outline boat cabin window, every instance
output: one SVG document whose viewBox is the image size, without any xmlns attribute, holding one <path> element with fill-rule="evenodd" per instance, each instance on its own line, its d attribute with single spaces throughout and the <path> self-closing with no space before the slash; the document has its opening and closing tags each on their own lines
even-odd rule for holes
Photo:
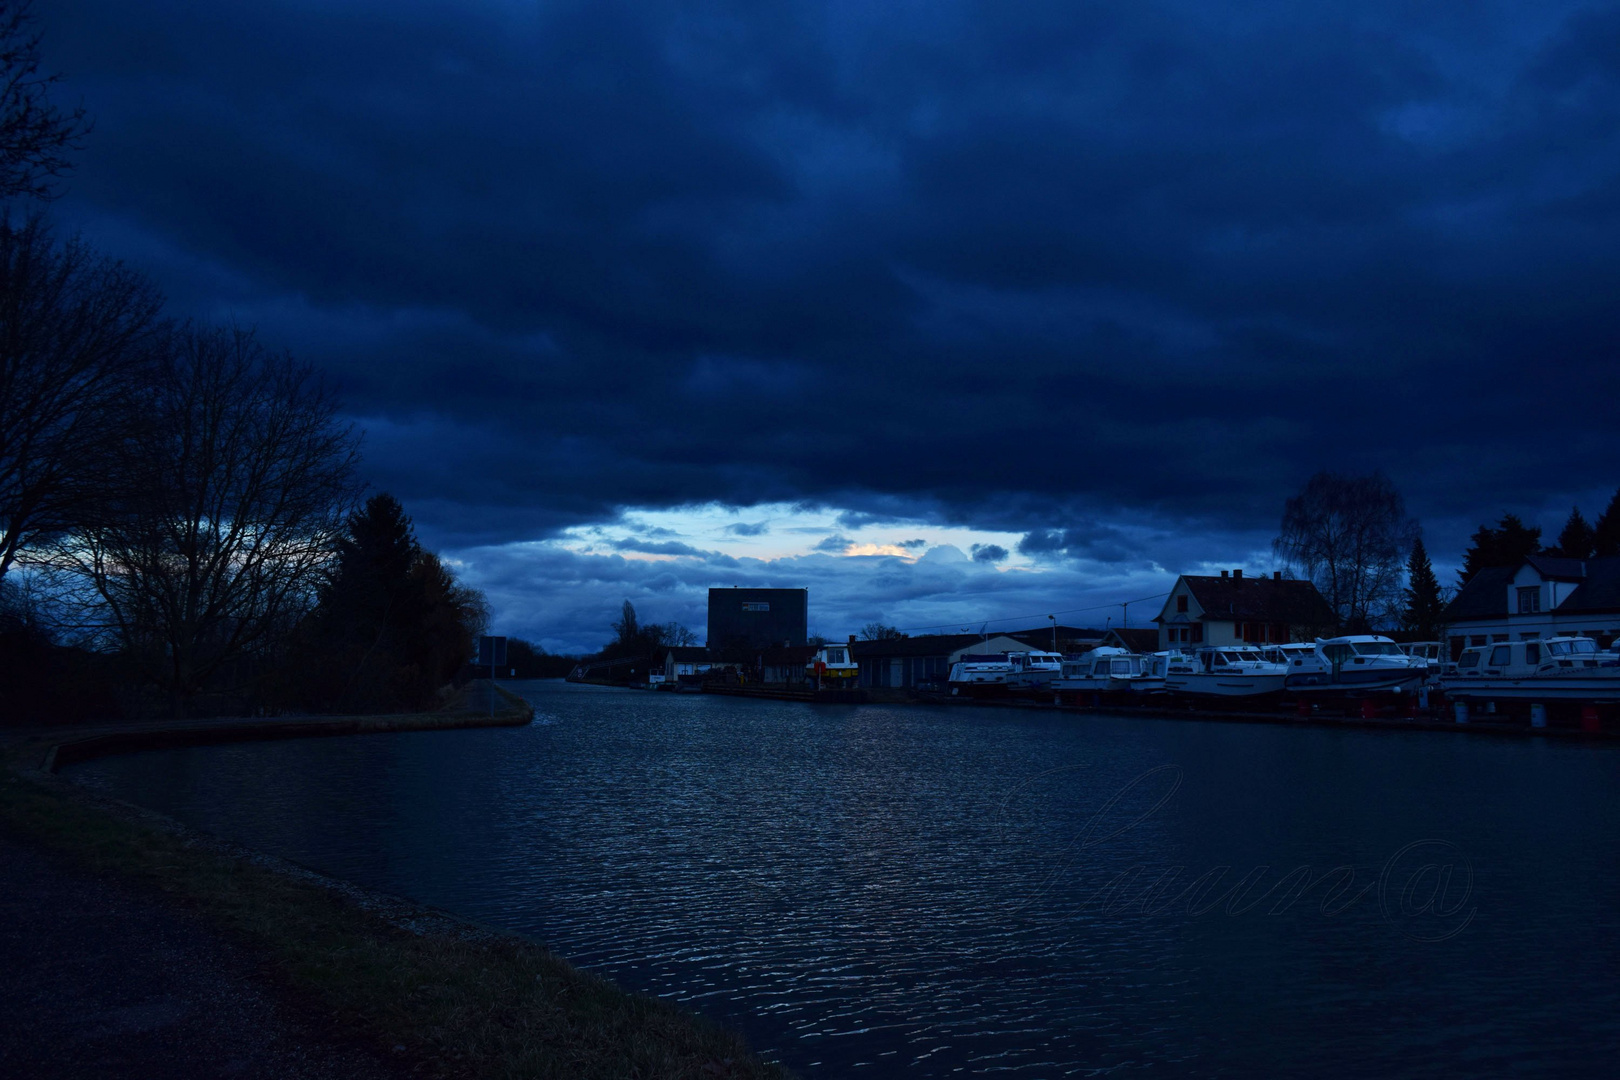
<svg viewBox="0 0 1620 1080">
<path fill-rule="evenodd" d="M 1109 673 L 1110 661 L 1097 661 L 1093 670 L 1093 675 L 1097 677 L 1106 677 Z"/>
<path fill-rule="evenodd" d="M 1366 656 L 1387 655 L 1403 655 L 1397 645 L 1387 642 L 1358 642 L 1353 645 L 1353 649 L 1357 654 Z"/>
<path fill-rule="evenodd" d="M 1111 665 L 1111 670 L 1114 675 L 1130 675 L 1135 673 L 1134 666 L 1131 660 L 1125 659 L 1115 659 Z"/>
<path fill-rule="evenodd" d="M 845 652 L 841 649 L 832 649 L 827 651 L 827 663 L 837 664 L 841 664 L 845 663 Z"/>
<path fill-rule="evenodd" d="M 1477 667 L 1480 662 L 1480 653 L 1476 650 L 1468 650 L 1461 653 L 1457 662 L 1459 668 L 1470 668 Z"/>
<path fill-rule="evenodd" d="M 1498 645 L 1492 649 L 1489 662 L 1490 666 L 1499 667 L 1508 665 L 1510 661 L 1511 647 L 1507 645 Z"/>
<path fill-rule="evenodd" d="M 1334 643 L 1322 647 L 1322 654 L 1332 665 L 1342 665 L 1355 653 L 1351 645 L 1343 643 Z"/>
<path fill-rule="evenodd" d="M 1540 661 L 1540 644 L 1537 642 L 1527 642 L 1525 645 L 1525 662 L 1528 664 L 1538 664 Z"/>
</svg>

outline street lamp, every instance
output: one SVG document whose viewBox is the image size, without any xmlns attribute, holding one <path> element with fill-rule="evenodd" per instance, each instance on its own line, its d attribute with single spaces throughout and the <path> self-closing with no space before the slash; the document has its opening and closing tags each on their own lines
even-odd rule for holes
<svg viewBox="0 0 1620 1080">
<path fill-rule="evenodd" d="M 1055 615 L 1049 615 L 1048 617 L 1052 625 L 1052 650 L 1055 654 L 1058 651 L 1057 646 L 1057 640 Z"/>
</svg>

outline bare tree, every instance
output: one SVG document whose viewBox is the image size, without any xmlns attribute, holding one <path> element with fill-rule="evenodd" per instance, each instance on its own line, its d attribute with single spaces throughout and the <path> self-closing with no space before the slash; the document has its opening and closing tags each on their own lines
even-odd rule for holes
<svg viewBox="0 0 1620 1080">
<path fill-rule="evenodd" d="M 0 221 L 0 581 L 24 549 L 76 523 L 90 510 L 99 495 L 107 461 L 122 434 L 117 423 L 155 339 L 161 298 L 143 276 L 96 254 L 78 240 L 58 243 L 37 216 L 18 226 Z"/>
<path fill-rule="evenodd" d="M 1387 476 L 1381 472 L 1359 477 L 1321 472 L 1311 477 L 1299 494 L 1287 500 L 1279 534 L 1273 545 L 1278 555 L 1314 583 L 1347 629 L 1366 629 L 1373 619 L 1389 614 L 1399 594 L 1403 563 L 1417 535 L 1416 524 L 1405 514 L 1404 501 Z"/>
<path fill-rule="evenodd" d="M 49 102 L 50 87 L 61 80 L 60 74 L 40 75 L 40 39 L 34 27 L 30 1 L 0 0 L 0 199 L 24 195 L 47 199 L 55 196 L 54 181 L 72 168 L 67 153 L 82 148 L 82 141 L 92 127 L 82 107 L 65 111 Z"/>
<path fill-rule="evenodd" d="M 124 648 L 145 662 L 179 715 L 203 688 L 239 689 L 252 671 L 245 661 L 282 641 L 296 619 L 314 604 L 317 584 L 356 496 L 357 437 L 336 421 L 336 405 L 307 369 L 261 348 L 247 331 L 186 328 L 175 333 L 139 403 L 146 420 L 131 437 L 120 472 L 106 479 L 115 492 L 109 512 L 61 545 L 62 556 L 89 580 Z"/>
<path fill-rule="evenodd" d="M 894 627 L 880 622 L 871 622 L 863 626 L 860 633 L 861 639 L 870 641 L 887 640 L 896 640 L 906 638 L 908 635 Z"/>
</svg>

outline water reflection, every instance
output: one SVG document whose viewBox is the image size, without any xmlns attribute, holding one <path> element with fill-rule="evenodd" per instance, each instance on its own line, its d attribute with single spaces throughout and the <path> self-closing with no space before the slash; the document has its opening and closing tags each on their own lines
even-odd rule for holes
<svg viewBox="0 0 1620 1080">
<path fill-rule="evenodd" d="M 821 707 L 522 683 L 541 720 L 531 727 L 206 748 L 141 755 L 82 766 L 76 775 L 201 826 L 349 879 L 528 934 L 632 987 L 680 1000 L 743 1029 L 756 1046 L 812 1076 L 1009 1072 L 1037 1076 L 1114 1071 L 1378 1075 L 1507 1070 L 1606 1073 L 1619 1042 L 1616 961 L 1620 959 L 1620 757 L 1609 748 L 1459 737 L 1063 716 L 974 708 Z M 1471 875 L 1465 905 L 1453 908 L 1465 862 Z M 1436 902 L 1440 867 L 1449 866 L 1451 893 Z"/>
</svg>

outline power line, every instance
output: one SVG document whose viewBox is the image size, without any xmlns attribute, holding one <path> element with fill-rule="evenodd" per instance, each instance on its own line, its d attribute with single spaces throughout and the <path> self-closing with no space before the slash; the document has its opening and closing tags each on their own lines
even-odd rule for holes
<svg viewBox="0 0 1620 1080">
<path fill-rule="evenodd" d="M 1160 593 L 1125 601 L 1102 604 L 1092 606 L 1041 612 L 1024 615 L 1000 617 L 982 620 L 983 627 L 995 622 L 1019 621 L 1025 619 L 1046 618 L 1052 616 L 1110 609 L 1116 607 L 1134 604 L 1164 597 L 1170 594 L 1168 590 Z M 932 624 L 907 628 L 898 628 L 902 633 L 962 625 L 959 621 Z"/>
</svg>

